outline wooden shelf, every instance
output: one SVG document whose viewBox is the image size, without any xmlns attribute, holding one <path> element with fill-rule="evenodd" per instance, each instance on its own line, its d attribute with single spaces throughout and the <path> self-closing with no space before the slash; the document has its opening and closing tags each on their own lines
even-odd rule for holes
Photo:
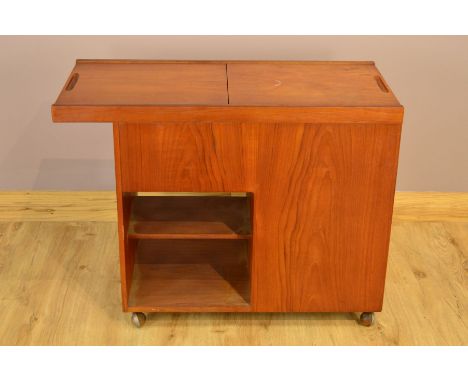
<svg viewBox="0 0 468 382">
<path fill-rule="evenodd" d="M 249 245 L 247 240 L 141 240 L 137 248 L 133 276 L 129 299 L 129 311 L 250 311 Z"/>
<path fill-rule="evenodd" d="M 218 196 L 188 196 L 138 196 L 133 199 L 131 215 L 127 234 L 129 238 L 138 239 L 247 239 L 251 237 L 250 209 L 250 196 L 242 197 Z"/>
<path fill-rule="evenodd" d="M 228 226 L 221 222 L 173 221 L 169 222 L 154 221 L 156 222 L 131 222 L 129 228 L 128 236 L 131 238 L 142 239 L 248 239 L 252 235 L 238 234 L 232 231 Z"/>
</svg>

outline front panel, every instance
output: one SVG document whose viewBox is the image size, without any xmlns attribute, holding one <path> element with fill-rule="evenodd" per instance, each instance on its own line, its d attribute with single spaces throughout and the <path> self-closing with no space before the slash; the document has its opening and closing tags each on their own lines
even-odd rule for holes
<svg viewBox="0 0 468 382">
<path fill-rule="evenodd" d="M 349 124 L 335 125 L 202 123 L 192 124 L 119 124 L 120 165 L 123 192 L 156 191 L 229 192 L 253 192 L 253 241 L 251 270 L 252 308 L 257 311 L 376 311 L 381 309 L 388 249 L 400 134 L 400 125 L 367 125 Z"/>
<path fill-rule="evenodd" d="M 346 311 L 380 311 L 382 305 L 398 154 L 400 127 L 395 125 L 289 125 L 257 126 L 258 146 L 256 166 L 256 187 L 254 191 L 254 276 L 253 285 L 255 309 L 259 311 Z"/>
<path fill-rule="evenodd" d="M 239 192 L 250 191 L 250 175 L 253 168 L 247 161 L 242 133 L 242 129 L 233 127 L 229 125 L 215 125 L 208 123 L 157 123 L 153 124 L 119 124 L 122 174 L 122 191 L 127 192 L 181 191 L 206 192 Z"/>
</svg>

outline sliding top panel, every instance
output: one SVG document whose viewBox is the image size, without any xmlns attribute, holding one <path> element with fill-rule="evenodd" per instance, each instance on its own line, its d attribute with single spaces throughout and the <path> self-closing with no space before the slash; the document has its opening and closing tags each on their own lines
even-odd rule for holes
<svg viewBox="0 0 468 382">
<path fill-rule="evenodd" d="M 112 106 L 177 105 L 227 105 L 228 101 L 227 90 L 226 65 L 222 63 L 165 63 L 137 61 L 133 62 L 104 61 L 94 61 L 78 60 L 55 104 L 57 106 Z"/>
<path fill-rule="evenodd" d="M 265 62 L 227 63 L 229 86 L 229 102 L 231 106 L 272 106 L 337 107 L 400 107 L 399 103 L 375 66 L 373 62 L 310 62 Z"/>
<path fill-rule="evenodd" d="M 51 109 L 53 122 L 118 122 L 141 123 L 166 122 L 208 122 L 305 123 L 402 123 L 403 109 L 372 62 L 354 61 L 346 62 L 294 61 L 190 61 L 110 60 L 77 60 L 76 65 L 67 80 L 56 102 Z"/>
</svg>

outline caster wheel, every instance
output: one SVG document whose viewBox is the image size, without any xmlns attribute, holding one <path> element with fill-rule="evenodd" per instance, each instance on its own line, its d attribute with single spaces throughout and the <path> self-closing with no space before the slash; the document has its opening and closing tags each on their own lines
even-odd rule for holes
<svg viewBox="0 0 468 382">
<path fill-rule="evenodd" d="M 131 318 L 132 322 L 135 327 L 140 328 L 145 324 L 146 320 L 146 316 L 144 313 L 140 312 L 133 312 Z"/>
<path fill-rule="evenodd" d="M 375 314 L 372 312 L 363 312 L 360 316 L 359 320 L 359 324 L 364 326 L 368 327 L 373 325 L 375 321 Z"/>
</svg>

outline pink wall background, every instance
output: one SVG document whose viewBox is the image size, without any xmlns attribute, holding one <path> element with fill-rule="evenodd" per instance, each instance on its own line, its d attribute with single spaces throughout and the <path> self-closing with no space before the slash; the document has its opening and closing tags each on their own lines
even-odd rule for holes
<svg viewBox="0 0 468 382">
<path fill-rule="evenodd" d="M 50 108 L 77 58 L 199 59 L 257 59 L 374 60 L 387 81 L 406 109 L 402 140 L 397 188 L 401 191 L 468 191 L 468 36 L 212 36 L 57 36 L 0 36 L 0 190 L 50 189 L 55 190 L 108 190 L 114 188 L 112 132 L 110 124 L 53 124 L 50 115 Z"/>
</svg>

